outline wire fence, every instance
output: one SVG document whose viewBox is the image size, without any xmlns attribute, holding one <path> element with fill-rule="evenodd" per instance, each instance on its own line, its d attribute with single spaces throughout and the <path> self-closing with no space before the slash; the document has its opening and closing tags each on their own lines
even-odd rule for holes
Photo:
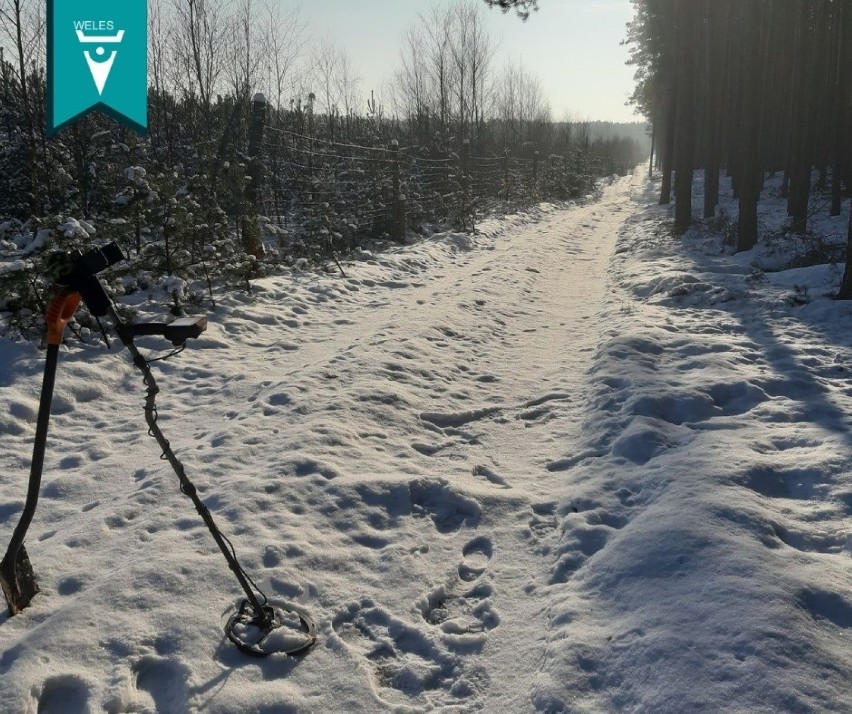
<svg viewBox="0 0 852 714">
<path fill-rule="evenodd" d="M 603 170 L 579 150 L 570 155 L 542 154 L 530 148 L 524 155 L 515 155 L 506 149 L 502 154 L 472 155 L 467 140 L 454 149 L 417 146 L 400 147 L 395 140 L 386 146 L 367 146 L 310 136 L 279 127 L 266 126 L 262 141 L 264 175 L 257 206 L 290 252 L 323 253 L 355 247 L 366 236 L 383 236 L 402 242 L 408 229 L 420 232 L 430 229 L 474 230 L 476 221 L 487 215 L 520 210 L 540 201 L 564 200 L 587 193 Z"/>
</svg>

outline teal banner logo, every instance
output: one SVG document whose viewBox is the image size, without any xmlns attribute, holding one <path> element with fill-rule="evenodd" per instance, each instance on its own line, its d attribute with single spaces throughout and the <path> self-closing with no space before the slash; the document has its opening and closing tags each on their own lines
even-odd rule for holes
<svg viewBox="0 0 852 714">
<path fill-rule="evenodd" d="M 48 99 L 47 134 L 52 136 L 69 124 L 96 110 L 105 113 L 143 136 L 147 135 L 147 0 L 47 0 L 48 48 Z"/>
</svg>

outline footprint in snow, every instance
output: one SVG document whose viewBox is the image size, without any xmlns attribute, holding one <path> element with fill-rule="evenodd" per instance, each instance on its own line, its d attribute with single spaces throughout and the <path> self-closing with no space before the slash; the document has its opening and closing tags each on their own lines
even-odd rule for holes
<svg viewBox="0 0 852 714">
<path fill-rule="evenodd" d="M 368 598 L 358 603 L 354 603 L 332 620 L 334 631 L 352 654 L 366 663 L 371 674 L 370 683 L 375 695 L 390 705 L 414 707 L 417 712 L 463 704 L 470 705 L 473 696 L 477 694 L 488 681 L 483 672 L 473 676 L 464 674 L 462 659 L 448 650 L 432 633 L 399 619 Z"/>
<path fill-rule="evenodd" d="M 467 543 L 463 550 L 463 559 L 458 568 L 458 574 L 460 579 L 466 582 L 471 582 L 477 579 L 484 573 L 493 553 L 493 546 L 489 538 L 483 536 L 475 538 Z"/>
<path fill-rule="evenodd" d="M 74 675 L 62 675 L 49 678 L 44 684 L 41 693 L 37 697 L 37 714 L 89 714 L 92 710 L 89 705 L 90 691 L 90 685 L 78 676 Z"/>
<path fill-rule="evenodd" d="M 852 629 L 852 603 L 843 595 L 814 587 L 807 587 L 797 595 L 797 605 L 806 612 L 816 621 L 843 629 Z"/>
<path fill-rule="evenodd" d="M 567 516 L 562 525 L 562 537 L 557 549 L 558 559 L 551 569 L 550 585 L 566 583 L 587 561 L 607 546 L 613 534 L 627 523 L 626 519 L 604 512 L 594 512 L 579 518 Z M 580 515 L 584 511 L 578 511 Z"/>
<path fill-rule="evenodd" d="M 775 523 L 772 530 L 779 540 L 787 546 L 796 550 L 807 553 L 838 554 L 844 553 L 847 547 L 849 537 L 845 531 L 840 531 L 829 533 L 817 530 L 803 530 L 792 527 L 788 527 Z"/>
<path fill-rule="evenodd" d="M 190 673 L 185 665 L 174 660 L 152 657 L 146 657 L 139 660 L 133 667 L 133 671 L 136 693 L 133 711 L 138 711 L 155 714 L 186 711 L 188 696 L 187 682 Z"/>
<path fill-rule="evenodd" d="M 531 542 L 535 545 L 546 539 L 555 532 L 557 528 L 556 509 L 557 504 L 554 502 L 546 502 L 532 505 L 533 516 L 528 522 L 529 531 L 525 534 Z"/>
<path fill-rule="evenodd" d="M 489 538 L 481 536 L 468 542 L 463 550 L 463 558 L 454 574 L 443 584 L 436 587 L 426 596 L 417 602 L 417 606 L 426 622 L 439 628 L 447 636 L 447 643 L 480 646 L 484 643 L 487 632 L 498 626 L 500 619 L 492 604 L 493 588 L 484 576 L 493 553 L 493 546 Z"/>
</svg>

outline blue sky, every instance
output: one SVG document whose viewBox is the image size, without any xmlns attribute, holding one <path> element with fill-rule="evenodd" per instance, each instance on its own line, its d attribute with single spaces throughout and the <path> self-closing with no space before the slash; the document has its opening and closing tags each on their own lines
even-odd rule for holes
<svg viewBox="0 0 852 714">
<path fill-rule="evenodd" d="M 524 65 L 541 79 L 557 120 L 569 113 L 577 118 L 622 121 L 638 120 L 631 107 L 623 106 L 632 89 L 633 69 L 624 65 L 628 53 L 620 44 L 625 35 L 625 25 L 632 17 L 631 0 L 540 0 L 541 9 L 525 23 L 513 15 L 485 8 L 489 26 L 494 36 L 501 39 L 497 57 L 498 64 L 509 58 L 523 60 Z M 367 94 L 388 78 L 397 64 L 401 36 L 431 4 L 431 0 L 310 0 L 302 3 L 302 16 L 308 23 L 308 38 L 330 37 L 347 50 Z"/>
</svg>

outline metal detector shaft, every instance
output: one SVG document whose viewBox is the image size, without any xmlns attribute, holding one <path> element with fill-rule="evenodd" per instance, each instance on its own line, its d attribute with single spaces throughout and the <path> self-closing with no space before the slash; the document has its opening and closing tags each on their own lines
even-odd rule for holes
<svg viewBox="0 0 852 714">
<path fill-rule="evenodd" d="M 144 411 L 150 434 L 155 438 L 162 450 L 164 456 L 169 462 L 179 479 L 181 492 L 190 499 L 207 527 L 258 616 L 263 617 L 266 611 L 248 581 L 234 554 L 217 527 L 209 510 L 199 497 L 196 488 L 186 475 L 183 465 L 174 454 L 169 443 L 158 426 L 156 417 L 155 398 L 159 390 L 150 367 L 133 342 L 131 338 L 127 338 L 119 331 L 122 340 L 132 357 L 134 365 L 143 373 L 144 382 L 147 388 L 147 393 Z"/>
<path fill-rule="evenodd" d="M 74 291 L 64 289 L 58 291 L 48 306 L 45 317 L 47 325 L 47 351 L 28 488 L 25 504 L 20 520 L 14 531 L 6 553 L 0 565 L 0 583 L 9 608 L 10 615 L 15 615 L 28 605 L 39 589 L 30 561 L 23 544 L 37 506 L 43 467 L 50 413 L 57 369 L 59 348 L 65 327 L 73 316 L 80 302 L 80 295 Z"/>
<path fill-rule="evenodd" d="M 37 506 L 43 468 L 52 399 L 57 369 L 59 348 L 59 344 L 49 344 L 47 350 L 30 474 L 25 505 L 21 516 L 0 566 L 0 579 L 12 615 L 16 614 L 26 607 L 39 589 L 23 543 Z"/>
</svg>

